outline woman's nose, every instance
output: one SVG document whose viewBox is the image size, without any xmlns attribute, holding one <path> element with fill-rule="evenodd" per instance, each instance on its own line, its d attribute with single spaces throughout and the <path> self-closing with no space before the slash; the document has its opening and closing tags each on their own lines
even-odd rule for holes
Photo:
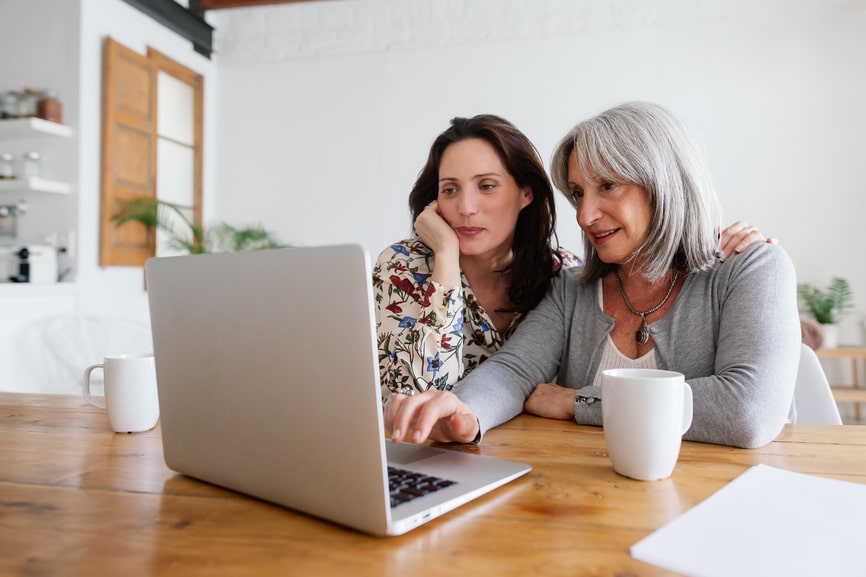
<svg viewBox="0 0 866 577">
<path fill-rule="evenodd" d="M 458 201 L 458 210 L 461 215 L 470 215 L 475 214 L 478 210 L 478 202 L 475 194 L 471 192 L 467 192 L 460 195 Z"/>
<path fill-rule="evenodd" d="M 576 219 L 578 224 L 582 227 L 587 227 L 594 223 L 600 216 L 600 212 L 596 203 L 592 201 L 589 195 L 585 194 L 576 210 Z"/>
</svg>

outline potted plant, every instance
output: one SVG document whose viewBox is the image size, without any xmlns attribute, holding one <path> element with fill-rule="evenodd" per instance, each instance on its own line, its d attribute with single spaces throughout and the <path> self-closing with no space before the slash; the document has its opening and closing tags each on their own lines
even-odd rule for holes
<svg viewBox="0 0 866 577">
<path fill-rule="evenodd" d="M 112 218 L 118 227 L 132 220 L 166 233 L 167 238 L 165 245 L 168 250 L 195 254 L 213 252 L 228 252 L 285 247 L 272 233 L 257 225 L 236 228 L 226 223 L 221 223 L 205 231 L 202 226 L 189 216 L 189 208 L 151 197 L 139 197 L 126 202 L 120 212 Z"/>
<path fill-rule="evenodd" d="M 840 277 L 834 277 L 825 291 L 812 285 L 805 283 L 798 285 L 798 293 L 805 311 L 824 327 L 825 333 L 825 347 L 832 348 L 838 345 L 838 323 L 844 315 L 853 308 L 853 296 L 848 281 Z"/>
</svg>

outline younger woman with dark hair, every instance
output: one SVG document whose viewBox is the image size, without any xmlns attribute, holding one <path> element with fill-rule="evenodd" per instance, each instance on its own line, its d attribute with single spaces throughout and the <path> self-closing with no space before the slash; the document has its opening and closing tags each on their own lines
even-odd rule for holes
<svg viewBox="0 0 866 577">
<path fill-rule="evenodd" d="M 577 264 L 576 256 L 556 245 L 554 194 L 540 157 L 532 142 L 510 122 L 494 115 L 481 115 L 470 118 L 453 118 L 450 127 L 435 140 L 409 198 L 416 237 L 389 246 L 381 253 L 373 272 L 376 295 L 379 354 L 384 389 L 402 392 L 449 388 L 503 345 L 523 316 L 540 302 L 559 269 Z"/>
</svg>

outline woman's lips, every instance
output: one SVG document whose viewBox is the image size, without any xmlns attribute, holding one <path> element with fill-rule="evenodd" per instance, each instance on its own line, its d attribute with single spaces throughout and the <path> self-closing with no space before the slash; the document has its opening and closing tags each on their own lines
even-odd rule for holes
<svg viewBox="0 0 866 577">
<path fill-rule="evenodd" d="M 599 232 L 595 232 L 591 233 L 593 244 L 597 245 L 604 244 L 612 239 L 616 233 L 621 229 L 616 228 L 605 231 Z"/>
<path fill-rule="evenodd" d="M 476 236 L 481 233 L 485 229 L 478 227 L 458 227 L 455 229 L 460 235 L 468 237 L 472 237 Z"/>
</svg>

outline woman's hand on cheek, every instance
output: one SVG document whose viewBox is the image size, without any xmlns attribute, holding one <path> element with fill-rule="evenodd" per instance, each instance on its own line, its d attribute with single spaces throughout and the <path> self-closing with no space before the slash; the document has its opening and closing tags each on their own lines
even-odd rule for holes
<svg viewBox="0 0 866 577">
<path fill-rule="evenodd" d="M 433 250 L 434 254 L 439 255 L 444 251 L 456 251 L 459 255 L 459 240 L 456 234 L 452 228 L 438 212 L 438 202 L 434 200 L 418 216 L 414 224 L 415 231 L 423 242 Z"/>
<path fill-rule="evenodd" d="M 524 403 L 524 410 L 528 413 L 542 417 L 563 420 L 570 420 L 574 418 L 574 403 L 576 390 L 551 383 L 540 383 Z"/>
</svg>

